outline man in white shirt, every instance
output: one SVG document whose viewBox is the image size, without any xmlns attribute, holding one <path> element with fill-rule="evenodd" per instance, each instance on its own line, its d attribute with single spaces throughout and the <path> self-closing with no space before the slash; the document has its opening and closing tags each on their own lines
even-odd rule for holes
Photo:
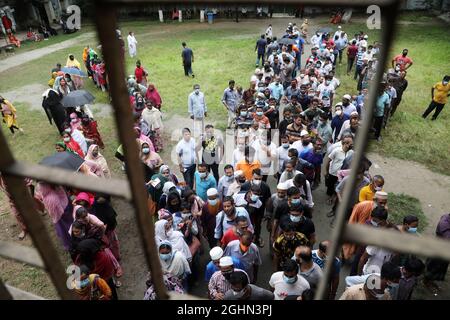
<svg viewBox="0 0 450 320">
<path fill-rule="evenodd" d="M 309 134 L 306 130 L 302 130 L 300 134 L 301 138 L 301 140 L 299 140 L 293 143 L 291 147 L 297 149 L 299 157 L 300 159 L 300 155 L 305 151 L 310 150 L 314 147 L 313 146 L 311 142 L 311 138 Z"/>
<path fill-rule="evenodd" d="M 298 274 L 299 268 L 297 264 L 294 260 L 287 260 L 283 265 L 283 271 L 276 272 L 272 275 L 270 279 L 269 284 L 275 296 L 275 300 L 284 300 L 287 296 L 294 295 L 302 295 L 303 291 L 310 289 L 310 285 L 303 277 Z"/>
<path fill-rule="evenodd" d="M 288 154 L 288 151 L 290 147 L 289 140 L 287 135 L 285 135 L 281 137 L 281 145 L 277 148 L 278 168 L 278 174 L 281 175 L 284 169 L 284 165 L 286 161 L 290 160 L 290 158 Z"/>
<path fill-rule="evenodd" d="M 197 152 L 199 148 L 196 148 L 195 139 L 191 137 L 191 132 L 189 128 L 182 129 L 183 137 L 176 146 L 176 153 L 178 157 L 178 161 L 180 172 L 182 172 L 185 182 L 190 186 L 191 190 L 193 188 L 195 169 L 196 171 L 197 156 Z"/>
<path fill-rule="evenodd" d="M 330 102 L 330 104 L 332 104 L 333 98 L 335 92 L 335 88 L 331 82 L 331 80 L 330 76 L 326 76 L 324 81 L 317 87 L 316 92 L 318 93 L 319 97 L 319 99 L 321 99 L 325 96 L 329 98 Z"/>
<path fill-rule="evenodd" d="M 315 36 L 314 34 L 311 39 L 311 43 L 314 47 L 315 46 L 319 47 L 321 38 L 321 34 L 317 31 L 316 30 Z"/>
<path fill-rule="evenodd" d="M 277 147 L 274 143 L 267 139 L 267 131 L 263 130 L 259 135 L 259 137 L 253 142 L 249 145 L 256 150 L 255 159 L 261 163 L 261 169 L 263 176 L 266 176 L 264 180 L 265 181 L 268 175 L 272 175 L 276 173 L 275 167 L 277 156 Z"/>
<path fill-rule="evenodd" d="M 204 93 L 200 91 L 200 85 L 196 84 L 194 86 L 194 91 L 189 95 L 188 100 L 188 111 L 191 119 L 195 120 L 194 121 L 193 130 L 194 128 L 194 137 L 196 138 L 202 134 L 204 129 L 204 118 L 207 117 L 207 107 L 205 99 Z"/>
<path fill-rule="evenodd" d="M 273 25 L 269 24 L 268 28 L 267 28 L 265 33 L 266 37 L 267 40 L 272 39 L 273 34 L 272 31 L 272 26 Z"/>
<path fill-rule="evenodd" d="M 349 94 L 345 94 L 342 99 L 342 109 L 343 113 L 349 116 L 349 118 L 352 113 L 353 112 L 357 112 L 357 110 L 356 106 L 351 103 L 351 97 Z"/>
</svg>

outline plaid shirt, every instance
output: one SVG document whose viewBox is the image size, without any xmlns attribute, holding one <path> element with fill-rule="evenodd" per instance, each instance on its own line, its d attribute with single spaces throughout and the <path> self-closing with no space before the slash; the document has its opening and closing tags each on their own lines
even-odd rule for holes
<svg viewBox="0 0 450 320">
<path fill-rule="evenodd" d="M 231 289 L 231 285 L 229 281 L 225 279 L 225 278 L 220 270 L 214 273 L 211 278 L 208 285 L 209 295 L 212 300 L 218 300 L 216 296 L 220 293 L 222 293 L 224 296 L 226 292 Z M 237 268 L 235 268 L 234 271 L 243 271 L 245 274 L 245 271 Z"/>
</svg>

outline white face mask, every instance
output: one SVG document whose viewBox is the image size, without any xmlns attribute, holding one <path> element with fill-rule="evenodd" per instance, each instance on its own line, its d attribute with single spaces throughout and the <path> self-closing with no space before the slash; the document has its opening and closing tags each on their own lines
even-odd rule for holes
<svg viewBox="0 0 450 320">
<path fill-rule="evenodd" d="M 69 137 L 65 137 L 67 138 L 64 138 L 64 142 L 70 142 L 70 138 Z"/>
<path fill-rule="evenodd" d="M 261 184 L 261 180 L 257 180 L 253 179 L 252 182 L 254 185 L 260 185 Z"/>
<path fill-rule="evenodd" d="M 71 133 L 71 129 L 70 128 L 66 128 L 64 131 L 67 133 Z"/>
<path fill-rule="evenodd" d="M 189 218 L 191 215 L 191 213 L 182 213 L 181 216 L 183 219 Z"/>
<path fill-rule="evenodd" d="M 148 148 L 143 148 L 142 151 L 144 154 L 149 154 L 150 153 L 150 149 Z"/>
<path fill-rule="evenodd" d="M 342 114 L 342 110 L 338 110 L 334 113 L 339 116 Z"/>
</svg>

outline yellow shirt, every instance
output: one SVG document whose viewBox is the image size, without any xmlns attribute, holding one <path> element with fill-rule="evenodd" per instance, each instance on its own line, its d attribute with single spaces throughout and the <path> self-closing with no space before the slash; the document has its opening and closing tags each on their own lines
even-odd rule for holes
<svg viewBox="0 0 450 320">
<path fill-rule="evenodd" d="M 370 185 L 368 185 L 364 187 L 360 190 L 359 197 L 359 202 L 370 200 L 373 200 L 375 193 L 375 191 L 372 191 Z"/>
<path fill-rule="evenodd" d="M 443 82 L 438 82 L 432 87 L 434 88 L 433 101 L 440 104 L 444 104 L 447 103 L 448 99 L 448 95 L 450 91 L 450 83 L 444 86 L 442 83 Z"/>
</svg>

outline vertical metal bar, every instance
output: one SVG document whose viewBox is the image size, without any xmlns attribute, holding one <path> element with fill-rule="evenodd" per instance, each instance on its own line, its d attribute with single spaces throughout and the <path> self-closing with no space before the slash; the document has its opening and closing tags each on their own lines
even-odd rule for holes
<svg viewBox="0 0 450 320">
<path fill-rule="evenodd" d="M 132 203 L 135 210 L 137 224 L 141 237 L 144 249 L 145 256 L 152 275 L 152 280 L 155 287 L 156 294 L 159 299 L 169 299 L 167 294 L 162 275 L 161 267 L 155 241 L 154 224 L 149 212 L 147 203 L 148 199 L 148 195 L 145 188 L 144 174 L 139 157 L 135 134 L 133 130 L 133 122 L 130 104 L 125 83 L 125 79 L 124 66 L 122 62 L 121 51 L 122 50 L 117 39 L 116 32 L 117 22 L 115 5 L 109 4 L 103 4 L 100 2 L 96 2 L 96 22 L 99 38 L 102 46 L 102 50 L 109 79 L 109 88 L 115 113 L 115 119 L 118 130 L 119 139 L 123 145 L 124 153 L 127 166 L 127 175 L 129 180 L 132 197 Z"/>
<path fill-rule="evenodd" d="M 58 293 L 62 299 L 74 299 L 75 297 L 66 285 L 67 275 L 56 250 L 42 220 L 41 215 L 35 210 L 33 201 L 25 185 L 23 178 L 16 177 L 3 173 L 2 176 L 6 187 L 11 196 L 14 203 L 18 211 L 22 216 L 35 246 L 39 253 L 44 263 L 46 269 Z M 2 132 L 0 130 L 0 150 L 2 150 L 2 155 L 0 158 L 0 168 L 14 163 L 14 159 Z"/>
<path fill-rule="evenodd" d="M 13 298 L 10 292 L 9 291 L 6 287 L 2 280 L 0 278 L 0 300 L 13 300 Z"/>
<path fill-rule="evenodd" d="M 326 299 L 327 290 L 331 275 L 331 271 L 334 257 L 338 254 L 338 249 L 340 248 L 346 223 L 346 212 L 350 205 L 351 195 L 355 187 L 356 181 L 356 172 L 360 164 L 368 143 L 369 130 L 371 126 L 374 107 L 375 106 L 387 59 L 394 32 L 395 24 L 395 19 L 397 15 L 398 1 L 394 1 L 393 3 L 381 8 L 381 13 L 384 17 L 382 22 L 384 31 L 383 32 L 381 54 L 378 62 L 378 66 L 375 79 L 369 93 L 369 104 L 366 113 L 366 117 L 363 122 L 362 126 L 359 130 L 354 144 L 356 152 L 353 154 L 350 175 L 345 187 L 342 201 L 337 209 L 335 224 L 332 234 L 331 243 L 331 247 L 326 254 L 331 258 L 327 260 L 323 276 L 319 284 L 315 297 L 316 300 Z"/>
</svg>

